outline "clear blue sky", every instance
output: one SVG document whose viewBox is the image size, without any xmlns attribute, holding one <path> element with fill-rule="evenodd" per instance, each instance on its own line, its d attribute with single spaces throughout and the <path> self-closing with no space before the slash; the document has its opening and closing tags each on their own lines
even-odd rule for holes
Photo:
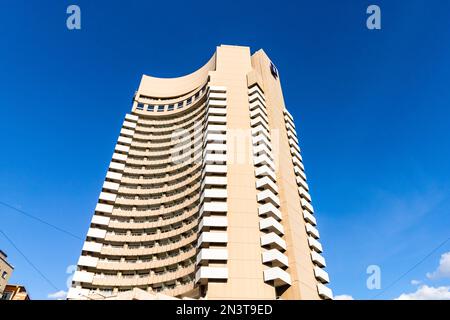
<svg viewBox="0 0 450 320">
<path fill-rule="evenodd" d="M 279 68 L 287 106 L 295 119 L 331 279 L 335 294 L 348 294 L 360 299 L 369 299 L 381 291 L 366 289 L 366 267 L 372 264 L 380 265 L 382 273 L 382 288 L 386 287 L 450 236 L 450 2 L 445 0 L 374 1 L 257 1 L 222 1 L 216 5 L 213 1 L 32 1 L 17 0 L 6 3 L 0 11 L 0 97 L 2 150 L 0 158 L 0 200 L 70 231 L 84 239 L 125 113 L 130 110 L 132 97 L 143 73 L 163 77 L 173 77 L 190 73 L 205 63 L 219 44 L 249 45 L 253 51 L 263 48 Z M 66 268 L 77 262 L 83 241 L 59 232 L 0 205 L 0 227 L 29 259 L 59 289 L 66 290 Z M 56 290 L 43 280 L 1 234 L 0 245 L 16 268 L 11 281 L 26 285 L 33 298 L 43 299 Z M 440 255 L 450 250 L 448 242 L 379 298 L 391 299 L 418 288 L 409 283 L 414 278 L 434 287 L 450 284 L 450 279 L 430 280 L 424 275 L 437 268 Z M 378 4 L 382 11 L 382 31 L 370 31 L 365 27 L 366 9 L 369 4 Z M 67 5 L 75 3 L 82 8 L 82 27 L 81 31 L 69 31 L 65 25 Z"/>
</svg>

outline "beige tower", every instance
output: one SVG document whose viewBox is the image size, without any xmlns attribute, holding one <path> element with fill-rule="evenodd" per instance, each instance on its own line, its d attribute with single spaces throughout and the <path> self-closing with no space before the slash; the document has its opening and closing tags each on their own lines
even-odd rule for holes
<svg viewBox="0 0 450 320">
<path fill-rule="evenodd" d="M 92 220 L 68 297 L 73 300 L 94 297 L 117 297 L 122 292 L 141 289 L 150 294 L 160 293 L 168 296 L 213 299 L 332 299 L 332 291 L 324 285 L 329 282 L 312 205 L 292 116 L 285 108 L 277 69 L 261 49 L 251 56 L 249 47 L 221 45 L 208 63 L 194 73 L 179 78 L 165 79 L 143 76 L 138 90 L 135 95 L 131 113 L 126 115 Z"/>
</svg>

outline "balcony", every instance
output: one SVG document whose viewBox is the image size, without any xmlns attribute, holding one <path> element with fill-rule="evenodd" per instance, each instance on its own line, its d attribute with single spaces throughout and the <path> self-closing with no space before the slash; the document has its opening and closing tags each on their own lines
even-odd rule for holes
<svg viewBox="0 0 450 320">
<path fill-rule="evenodd" d="M 106 235 L 106 230 L 102 229 L 94 228 L 89 228 L 88 231 L 87 236 L 90 237 L 94 238 L 105 239 Z"/>
<path fill-rule="evenodd" d="M 317 225 L 316 218 L 311 214 L 307 211 L 303 211 L 303 214 L 304 220 L 310 223 L 314 226 Z"/>
<path fill-rule="evenodd" d="M 285 124 L 287 129 L 289 129 L 293 131 L 295 131 L 295 125 L 291 119 L 290 119 L 286 116 L 284 116 Z"/>
<path fill-rule="evenodd" d="M 265 234 L 261 236 L 261 246 L 271 248 L 275 248 L 282 251 L 286 250 L 286 243 L 281 237 L 276 234 L 272 232 L 271 233 Z"/>
<path fill-rule="evenodd" d="M 274 266 L 283 267 L 288 267 L 289 265 L 288 261 L 288 257 L 276 249 L 272 249 L 262 253 L 262 259 L 263 263 L 271 263 L 273 267 Z"/>
<path fill-rule="evenodd" d="M 226 163 L 227 159 L 227 155 L 225 154 L 206 154 L 203 160 L 206 164 L 225 163 Z"/>
<path fill-rule="evenodd" d="M 203 149 L 203 156 L 204 156 L 208 153 L 216 152 L 217 153 L 225 153 L 227 149 L 227 145 L 222 143 L 208 143 Z"/>
<path fill-rule="evenodd" d="M 311 251 L 311 258 L 313 262 L 314 263 L 320 267 L 326 267 L 326 262 L 324 257 L 318 253 L 314 251 Z"/>
<path fill-rule="evenodd" d="M 292 147 L 290 147 L 290 151 L 292 156 L 296 157 L 300 160 L 302 161 L 302 157 L 299 151 L 296 149 Z"/>
<path fill-rule="evenodd" d="M 106 178 L 110 179 L 114 181 L 118 181 L 120 182 L 122 178 L 122 174 L 120 173 L 109 171 L 108 170 L 106 177 Z"/>
<path fill-rule="evenodd" d="M 274 267 L 269 269 L 264 270 L 264 281 L 268 282 L 273 280 L 274 286 L 279 287 L 277 286 L 290 285 L 291 283 L 291 278 L 289 274 L 285 271 L 278 267 Z"/>
<path fill-rule="evenodd" d="M 314 267 L 314 272 L 316 279 L 317 279 L 321 282 L 325 284 L 325 283 L 329 283 L 329 277 L 328 273 L 321 268 L 317 266 Z"/>
<path fill-rule="evenodd" d="M 293 139 L 289 138 L 288 140 L 289 144 L 291 147 L 292 148 L 293 148 L 299 153 L 301 153 L 301 151 L 298 145 Z"/>
<path fill-rule="evenodd" d="M 298 144 L 298 140 L 295 134 L 296 133 L 292 133 L 294 132 L 288 130 L 287 134 L 288 138 L 293 140 L 296 143 L 294 144 Z"/>
<path fill-rule="evenodd" d="M 313 206 L 305 199 L 302 198 L 301 201 L 302 208 L 308 211 L 313 214 L 314 212 Z"/>
<path fill-rule="evenodd" d="M 255 110 L 259 108 L 264 110 L 265 112 L 266 107 L 264 102 L 257 100 L 253 101 L 252 101 L 249 106 L 250 110 Z"/>
<path fill-rule="evenodd" d="M 276 182 L 276 176 L 273 169 L 265 165 L 262 166 L 257 168 L 255 168 L 255 174 L 257 178 L 266 176 L 271 178 L 272 180 L 272 181 Z"/>
<path fill-rule="evenodd" d="M 278 187 L 269 177 L 265 176 L 256 180 L 256 188 L 259 189 L 270 189 L 272 192 L 277 193 L 278 193 Z"/>
<path fill-rule="evenodd" d="M 105 181 L 102 188 L 106 190 L 108 190 L 117 192 L 119 188 L 120 184 L 118 183 L 107 181 Z"/>
<path fill-rule="evenodd" d="M 125 167 L 125 164 L 121 163 L 113 162 L 113 160 L 110 164 L 109 169 L 111 169 L 119 171 L 123 171 Z"/>
<path fill-rule="evenodd" d="M 96 205 L 95 212 L 106 213 L 112 213 L 113 209 L 113 205 L 106 204 L 100 203 L 99 203 Z"/>
<path fill-rule="evenodd" d="M 210 176 L 206 176 L 203 180 L 201 187 L 202 190 L 204 188 L 202 187 L 219 186 L 226 186 L 227 184 L 227 178 L 225 177 Z"/>
<path fill-rule="evenodd" d="M 252 118 L 250 122 L 251 127 L 255 127 L 259 125 L 263 126 L 264 128 L 269 129 L 268 126 L 268 121 L 264 118 L 260 116 L 255 117 L 257 118 Z"/>
<path fill-rule="evenodd" d="M 204 189 L 204 190 L 201 196 L 200 201 L 201 202 L 205 199 L 226 199 L 227 197 L 227 190 L 225 189 Z"/>
<path fill-rule="evenodd" d="M 268 121 L 267 115 L 264 109 L 260 108 L 256 108 L 250 111 L 250 118 L 254 118 L 258 116 L 259 116 L 263 117 L 266 121 L 267 123 Z"/>
<path fill-rule="evenodd" d="M 116 151 L 127 153 L 129 152 L 130 148 L 129 146 L 121 145 L 122 144 L 117 144 L 115 148 L 115 152 Z"/>
<path fill-rule="evenodd" d="M 88 252 L 93 252 L 100 253 L 102 249 L 103 245 L 104 244 L 100 243 L 89 241 L 85 241 L 82 250 Z"/>
<path fill-rule="evenodd" d="M 317 239 L 321 237 L 320 236 L 318 229 L 311 225 L 310 223 L 307 223 L 305 224 L 307 233 Z"/>
<path fill-rule="evenodd" d="M 258 212 L 259 216 L 269 217 L 273 217 L 275 219 L 279 221 L 282 219 L 282 215 L 280 211 L 271 203 L 267 203 L 260 206 L 259 205 Z"/>
<path fill-rule="evenodd" d="M 286 109 L 283 110 L 283 111 L 285 115 L 286 116 L 291 120 L 293 121 L 293 118 L 289 111 Z"/>
<path fill-rule="evenodd" d="M 120 132 L 121 137 L 122 136 L 129 137 L 133 137 L 134 133 L 134 130 L 126 129 L 127 128 L 122 128 Z"/>
<path fill-rule="evenodd" d="M 217 279 L 226 280 L 228 277 L 228 269 L 225 267 L 211 267 L 201 266 L 196 273 L 196 282 L 207 282 L 208 279 Z"/>
<path fill-rule="evenodd" d="M 319 253 L 323 253 L 321 252 L 323 251 L 321 243 L 315 239 L 309 236 L 308 239 L 308 243 L 311 249 L 312 249 Z"/>
<path fill-rule="evenodd" d="M 198 264 L 203 262 L 207 262 L 211 260 L 220 260 L 218 261 L 227 260 L 228 258 L 228 253 L 227 249 L 214 249 L 202 248 L 197 255 L 196 259 L 196 263 Z"/>
<path fill-rule="evenodd" d="M 275 169 L 275 165 L 273 161 L 266 155 L 259 155 L 261 156 L 254 157 L 253 160 L 255 166 L 266 165 L 268 166 L 274 170 Z"/>
<path fill-rule="evenodd" d="M 310 202 L 311 202 L 311 197 L 309 193 L 305 190 L 303 186 L 301 186 L 298 188 L 299 194 L 300 196 Z"/>
<path fill-rule="evenodd" d="M 210 115 L 208 114 L 206 118 L 206 123 L 210 124 L 211 123 L 215 123 L 222 124 L 226 123 L 226 117 L 224 116 L 216 116 Z"/>
<path fill-rule="evenodd" d="M 94 273 L 85 271 L 75 271 L 74 275 L 73 276 L 72 281 L 74 282 L 93 283 Z"/>
<path fill-rule="evenodd" d="M 228 241 L 227 233 L 225 232 L 202 232 L 198 239 L 197 247 L 202 247 L 210 243 L 217 243 L 226 244 Z"/>
<path fill-rule="evenodd" d="M 281 206 L 280 205 L 280 201 L 278 197 L 270 190 L 265 190 L 257 193 L 257 201 L 259 202 L 266 203 L 270 202 L 277 207 Z"/>
<path fill-rule="evenodd" d="M 256 93 L 260 95 L 262 98 L 264 95 L 262 91 L 259 87 L 258 85 L 255 85 L 253 86 L 252 87 L 248 89 L 248 94 L 251 95 L 255 94 Z"/>
<path fill-rule="evenodd" d="M 226 140 L 226 134 L 215 134 L 207 133 L 209 134 L 205 134 L 205 142 L 210 142 L 214 141 L 219 142 L 225 142 Z"/>
<path fill-rule="evenodd" d="M 306 181 L 307 179 L 305 174 L 303 170 L 299 169 L 301 168 L 297 166 L 294 166 L 294 171 L 296 175 L 302 178 L 302 179 Z"/>
<path fill-rule="evenodd" d="M 123 123 L 122 127 L 131 129 L 135 129 L 136 127 L 136 122 L 132 122 L 125 120 Z"/>
<path fill-rule="evenodd" d="M 199 230 L 201 230 L 205 228 L 216 227 L 220 227 L 225 228 L 228 226 L 228 222 L 227 217 L 209 216 L 211 217 L 203 217 L 199 224 Z"/>
<path fill-rule="evenodd" d="M 260 220 L 259 224 L 261 232 L 262 231 L 268 231 L 276 233 L 278 235 L 283 235 L 284 233 L 284 229 L 283 227 L 278 221 L 271 217 L 270 217 L 268 218 L 267 218 Z"/>
<path fill-rule="evenodd" d="M 208 108 L 207 115 L 209 114 L 214 115 L 226 115 L 227 113 L 226 108 L 215 108 L 211 106 L 212 107 Z"/>
<path fill-rule="evenodd" d="M 205 174 L 226 174 L 227 172 L 227 166 L 225 165 L 210 165 L 208 164 L 204 167 L 203 172 Z M 203 177 L 203 174 L 202 175 Z"/>
<path fill-rule="evenodd" d="M 90 256 L 86 256 L 82 255 L 79 259 L 77 265 L 79 266 L 94 267 L 94 269 L 97 265 L 99 258 Z"/>
<path fill-rule="evenodd" d="M 227 96 L 227 94 L 223 92 L 214 92 L 210 91 L 207 96 L 209 99 L 222 100 L 226 100 Z"/>
<path fill-rule="evenodd" d="M 309 190 L 309 186 L 306 182 L 302 177 L 297 176 L 296 179 L 297 184 L 298 186 L 302 186 L 304 189 L 308 191 Z"/>
<path fill-rule="evenodd" d="M 220 100 L 212 99 L 208 99 L 206 103 L 206 104 L 210 106 L 221 107 L 226 107 L 227 103 L 226 100 Z"/>
<path fill-rule="evenodd" d="M 226 202 L 216 202 L 212 201 L 210 202 L 204 202 L 201 208 L 200 209 L 199 215 L 201 216 L 205 213 L 211 213 L 226 214 L 228 209 L 227 204 Z"/>
<path fill-rule="evenodd" d="M 130 145 L 132 142 L 132 138 L 128 137 L 119 136 L 118 141 L 119 142 L 126 145 Z"/>
<path fill-rule="evenodd" d="M 321 283 L 319 283 L 317 284 L 318 292 L 319 296 L 320 296 L 324 299 L 333 299 L 333 295 L 332 290 L 327 287 Z"/>
<path fill-rule="evenodd" d="M 109 225 L 110 219 L 109 217 L 97 215 L 93 215 L 91 222 L 93 224 L 108 226 Z"/>
<path fill-rule="evenodd" d="M 252 143 L 254 147 L 258 145 L 262 145 L 264 144 L 270 149 L 271 149 L 270 138 L 262 134 L 258 134 L 260 135 L 254 136 L 252 138 Z"/>
<path fill-rule="evenodd" d="M 226 125 L 218 125 L 210 124 L 206 126 L 205 132 L 206 134 L 213 133 L 226 133 L 227 127 L 226 129 Z"/>
<path fill-rule="evenodd" d="M 271 139 L 270 134 L 267 129 L 267 128 L 261 125 L 258 125 L 258 126 L 251 129 L 251 133 L 254 138 L 258 136 L 264 136 L 268 139 L 270 140 Z"/>
<path fill-rule="evenodd" d="M 273 159 L 273 155 L 270 149 L 267 145 L 263 144 L 262 145 L 258 145 L 253 147 L 253 155 L 257 155 L 255 154 L 262 155 L 266 155 L 270 158 Z"/>
<path fill-rule="evenodd" d="M 137 122 L 139 118 L 138 116 L 129 114 L 126 114 L 125 117 L 126 120 L 133 122 Z"/>
</svg>

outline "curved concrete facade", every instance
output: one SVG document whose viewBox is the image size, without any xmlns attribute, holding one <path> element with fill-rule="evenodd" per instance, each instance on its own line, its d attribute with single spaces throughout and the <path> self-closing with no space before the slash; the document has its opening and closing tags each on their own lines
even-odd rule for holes
<svg viewBox="0 0 450 320">
<path fill-rule="evenodd" d="M 285 108 L 277 71 L 263 51 L 251 55 L 248 47 L 220 46 L 210 60 L 200 69 L 184 77 L 165 79 L 143 75 L 139 88 L 134 97 L 131 113 L 126 115 L 87 235 L 69 293 L 68 299 L 88 299 L 92 295 L 109 297 L 138 288 L 148 292 L 180 297 L 218 299 L 332 299 L 332 292 L 324 285 L 329 282 L 320 242 L 293 120 Z"/>
</svg>

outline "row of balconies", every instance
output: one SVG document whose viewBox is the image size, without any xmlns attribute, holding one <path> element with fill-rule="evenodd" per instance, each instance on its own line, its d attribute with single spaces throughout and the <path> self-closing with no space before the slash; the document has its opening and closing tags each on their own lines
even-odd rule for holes
<svg viewBox="0 0 450 320">
<path fill-rule="evenodd" d="M 146 155 L 146 153 L 138 153 L 144 151 L 148 149 L 147 155 L 154 155 L 164 154 L 165 151 L 175 147 L 180 144 L 184 143 L 185 144 L 191 139 L 196 137 L 203 132 L 203 122 L 199 122 L 194 128 L 182 129 L 178 130 L 163 139 L 158 140 L 147 138 L 143 136 L 136 134 L 135 135 L 137 138 L 133 141 L 132 148 L 133 154 L 140 155 Z"/>
<path fill-rule="evenodd" d="M 194 146 L 202 141 L 204 129 L 194 132 L 184 135 L 181 139 L 171 140 L 171 144 L 167 146 L 162 146 L 154 147 L 153 144 L 151 148 L 149 145 L 142 147 L 132 146 L 130 150 L 129 149 L 129 154 L 135 156 L 143 158 L 145 157 L 150 158 L 165 156 L 167 158 L 173 154 L 178 152 L 189 146 Z M 148 160 L 152 161 L 151 159 Z"/>
<path fill-rule="evenodd" d="M 85 242 L 85 246 L 83 247 L 83 251 L 96 252 L 103 254 L 101 255 L 116 256 L 141 256 L 161 253 L 174 251 L 189 245 L 195 244 L 197 239 L 197 234 L 194 232 L 186 236 L 181 235 L 173 238 L 174 240 L 169 239 L 165 239 L 161 241 L 156 240 L 151 242 L 155 246 L 147 248 L 135 248 L 113 247 L 105 246 L 101 243 L 96 242 L 92 241 Z M 159 244 L 166 242 L 168 244 Z M 145 241 L 143 244 L 145 245 Z"/>
<path fill-rule="evenodd" d="M 158 185 L 147 184 L 142 182 L 138 184 L 126 184 L 122 183 L 119 189 L 118 189 L 120 194 L 141 195 L 147 195 L 156 194 L 175 191 L 185 187 L 190 184 L 197 183 L 200 181 L 201 175 L 201 171 L 197 170 L 194 174 L 185 176 L 184 179 L 178 179 L 173 183 L 162 183 Z"/>
<path fill-rule="evenodd" d="M 227 212 L 227 176 L 226 116 L 227 112 L 226 107 L 226 88 L 222 87 L 211 87 L 207 102 L 207 109 L 204 136 L 203 137 L 202 171 L 201 194 L 200 201 L 201 205 L 199 213 L 200 220 L 198 228 L 199 232 L 199 236 L 197 242 L 198 252 L 196 260 L 196 264 L 197 268 L 195 276 L 196 283 L 206 283 L 211 279 L 228 279 L 228 271 L 227 267 L 214 267 L 210 266 L 210 262 L 221 263 L 225 265 L 228 258 L 228 252 L 226 247 L 228 242 L 227 231 L 228 221 L 226 216 Z M 224 246 L 221 248 L 209 248 L 211 245 L 216 246 Z"/>
<path fill-rule="evenodd" d="M 190 223 L 192 220 L 196 219 L 196 214 L 194 213 L 189 217 L 181 220 L 182 215 L 176 218 L 180 219 L 172 224 L 164 224 L 157 226 L 146 228 L 146 223 L 127 223 L 128 226 L 131 226 L 131 228 L 122 228 L 122 226 L 118 227 L 112 225 L 117 225 L 117 223 L 112 223 L 110 217 L 104 217 L 108 219 L 108 229 L 116 234 L 120 234 L 130 232 L 132 236 L 136 236 L 140 234 L 154 234 L 159 232 L 163 233 L 167 232 L 171 230 L 178 229 L 181 225 Z M 104 218 L 103 216 L 99 216 L 96 215 L 93 217 Z M 164 221 L 163 219 L 158 221 Z"/>
<path fill-rule="evenodd" d="M 138 168 L 130 167 L 126 167 L 122 163 L 121 170 L 128 174 L 140 175 L 151 174 L 159 175 L 162 174 L 170 174 L 168 175 L 175 174 L 181 172 L 188 167 L 196 164 L 201 163 L 202 157 L 201 152 L 194 153 L 193 159 L 189 157 L 183 162 L 179 163 L 164 167 L 165 168 L 157 169 L 153 168 L 150 172 L 149 169 L 144 166 Z"/>
<path fill-rule="evenodd" d="M 150 221 L 152 222 L 146 221 L 141 222 L 139 221 L 117 221 L 111 220 L 108 225 L 110 228 L 121 229 L 146 229 L 162 227 L 166 227 L 186 220 L 195 216 L 198 212 L 198 208 L 192 208 L 186 212 L 178 214 L 173 217 L 168 219 L 163 219 L 161 215 L 156 221 Z"/>
<path fill-rule="evenodd" d="M 161 232 L 160 229 L 156 229 L 159 230 L 153 233 L 148 233 L 144 234 L 144 233 L 138 234 L 132 235 L 134 234 L 127 234 L 123 235 L 110 232 L 107 232 L 105 236 L 105 241 L 118 242 L 144 242 L 149 241 L 160 240 L 170 238 L 186 232 L 197 227 L 197 222 L 195 218 L 194 220 L 176 229 L 171 228 L 171 230 L 166 232 Z"/>
<path fill-rule="evenodd" d="M 176 101 L 181 98 L 167 100 L 163 101 L 159 99 L 152 99 L 151 97 L 139 96 L 138 100 L 135 101 L 133 105 L 133 110 L 147 117 L 151 117 L 162 115 L 173 114 L 174 112 L 177 114 L 182 113 L 186 108 L 188 113 L 191 108 L 194 108 L 200 104 L 205 98 L 205 94 L 206 90 L 202 88 L 194 94 L 190 96 L 185 96 L 182 101 Z M 193 106 L 190 108 L 186 107 Z"/>
<path fill-rule="evenodd" d="M 127 114 L 125 118 L 111 162 L 99 198 L 92 220 L 91 225 L 88 231 L 87 237 L 105 239 L 106 235 L 106 230 L 96 226 L 108 226 L 110 218 L 103 215 L 112 213 L 113 206 L 116 199 L 117 193 L 125 165 L 124 164 L 127 158 L 127 156 L 138 117 L 133 115 Z M 90 273 L 82 271 L 77 271 L 75 274 L 79 276 L 73 278 L 73 283 L 83 282 L 90 277 Z M 87 255 L 80 257 L 80 261 L 82 264 L 91 263 L 97 258 Z M 94 250 L 99 245 L 91 245 Z"/>
<path fill-rule="evenodd" d="M 181 263 L 185 261 L 194 258 L 196 255 L 196 251 L 194 247 L 191 251 L 183 252 L 175 256 L 162 259 L 154 260 L 146 262 L 139 262 L 133 263 L 120 261 L 116 262 L 105 261 L 99 260 L 96 265 L 96 269 L 101 270 L 129 271 L 132 270 L 138 271 L 147 270 L 164 267 L 175 265 Z"/>
<path fill-rule="evenodd" d="M 163 205 L 168 203 L 180 201 L 182 204 L 184 201 L 184 199 L 194 196 L 194 193 L 199 193 L 200 185 L 193 185 L 185 190 L 170 196 L 165 195 L 149 197 L 137 196 L 133 199 L 127 198 L 133 196 L 119 196 L 116 200 L 116 204 L 121 205 L 137 206 L 142 205 L 154 205 L 159 204 Z M 107 196 L 103 196 L 104 199 Z"/>
<path fill-rule="evenodd" d="M 107 285 L 112 286 L 136 286 L 159 283 L 171 281 L 184 278 L 194 273 L 195 271 L 195 264 L 192 264 L 186 267 L 180 267 L 174 270 L 169 270 L 161 274 L 150 273 L 150 275 L 143 277 L 139 277 L 139 274 L 132 277 L 106 277 L 97 276 L 92 273 L 92 276 L 88 274 L 88 271 L 84 276 L 86 280 L 89 280 L 90 276 L 92 277 L 92 281 L 90 282 L 94 285 L 103 286 Z M 74 275 L 75 280 L 77 273 L 81 271 L 77 271 Z M 88 282 L 90 281 L 79 281 L 82 282 Z"/>
<path fill-rule="evenodd" d="M 173 203 L 160 204 L 153 206 L 141 205 L 143 206 L 132 206 L 126 205 L 118 206 L 114 208 L 114 215 L 124 217 L 148 217 L 174 213 L 187 208 L 198 205 L 200 196 L 200 194 L 194 194 L 192 197 L 181 200 L 180 203 L 171 204 Z"/>
<path fill-rule="evenodd" d="M 143 136 L 142 139 L 147 139 L 151 137 L 155 137 L 157 139 L 162 136 L 166 136 L 180 129 L 185 129 L 190 128 L 203 121 L 205 110 L 205 106 L 196 109 L 191 113 L 186 116 L 176 117 L 177 123 L 175 124 L 162 127 L 158 126 L 149 126 L 140 122 L 138 124 L 136 130 L 139 134 Z M 181 122 L 180 119 L 184 119 Z"/>
<path fill-rule="evenodd" d="M 261 245 L 264 251 L 262 253 L 262 263 L 267 266 L 263 273 L 264 281 L 271 283 L 275 286 L 291 285 L 291 280 L 290 276 L 285 270 L 289 265 L 288 257 L 282 252 L 286 250 L 286 244 L 282 237 L 284 234 L 284 229 L 281 223 L 282 216 L 279 210 L 280 202 L 278 195 L 278 187 L 276 183 L 275 164 L 273 160 L 269 122 L 265 102 L 264 94 L 257 84 L 248 89 L 250 108 L 250 123 L 252 136 L 253 150 L 253 163 L 255 167 L 256 187 L 258 191 L 257 195 L 258 207 L 258 213 L 260 217 L 259 227 L 262 232 L 261 239 Z"/>
<path fill-rule="evenodd" d="M 184 169 L 177 173 L 169 174 L 165 174 L 167 173 L 162 174 L 158 177 L 152 173 L 147 173 L 140 175 L 124 174 L 121 178 L 122 183 L 127 184 L 137 184 L 135 185 L 144 184 L 159 184 L 163 183 L 172 184 L 175 180 L 185 179 L 186 176 L 190 176 L 194 174 L 201 169 L 202 165 L 200 161 L 199 163 L 188 164 Z"/>
<path fill-rule="evenodd" d="M 209 100 L 221 101 L 226 100 L 222 96 L 227 93 L 217 92 L 212 91 L 216 89 L 210 89 L 213 87 L 208 87 L 205 89 L 201 89 L 193 95 L 182 101 L 170 100 L 172 101 L 164 101 L 167 103 L 162 105 L 160 100 L 156 100 L 152 103 L 145 106 L 144 103 L 148 103 L 148 101 L 141 103 L 136 103 L 135 108 L 141 112 L 145 115 L 155 115 L 153 112 L 147 113 L 142 112 L 144 109 L 148 111 L 155 111 L 155 107 L 159 111 L 169 111 L 178 110 L 186 106 L 192 105 L 193 107 L 191 109 L 200 106 L 199 102 L 202 102 L 205 98 L 208 104 Z M 159 126 L 165 126 L 168 122 L 166 121 L 158 125 L 158 122 L 152 122 L 152 120 L 145 121 L 150 125 Z M 142 101 L 143 97 L 140 97 L 138 101 Z M 167 110 L 166 110 L 165 106 L 167 106 Z M 166 114 L 165 112 L 162 114 Z"/>
<path fill-rule="evenodd" d="M 147 170 L 162 169 L 167 168 L 176 163 L 185 163 L 186 159 L 191 157 L 197 153 L 202 153 L 201 137 L 198 137 L 196 141 L 193 141 L 186 144 L 180 145 L 176 148 L 169 150 L 169 154 L 164 159 L 152 160 L 146 159 L 145 156 L 138 158 L 140 159 L 135 158 L 127 159 L 127 165 L 132 166 L 145 166 Z"/>
<path fill-rule="evenodd" d="M 329 280 L 328 273 L 323 269 L 326 265 L 325 259 L 319 254 L 323 251 L 321 243 L 318 240 L 320 236 L 316 227 L 317 223 L 314 215 L 314 209 L 311 203 L 311 197 L 308 191 L 309 189 L 304 171 L 304 167 L 298 144 L 298 139 L 296 134 L 292 116 L 288 112 L 287 110 L 284 110 L 284 116 L 287 133 L 287 136 L 290 148 L 298 190 L 303 217 L 305 224 L 306 231 L 308 235 L 308 243 L 311 250 L 311 259 L 314 265 L 314 274 L 318 282 L 317 289 L 320 296 L 325 299 L 332 299 L 332 293 L 330 289 L 324 286 Z"/>
</svg>

